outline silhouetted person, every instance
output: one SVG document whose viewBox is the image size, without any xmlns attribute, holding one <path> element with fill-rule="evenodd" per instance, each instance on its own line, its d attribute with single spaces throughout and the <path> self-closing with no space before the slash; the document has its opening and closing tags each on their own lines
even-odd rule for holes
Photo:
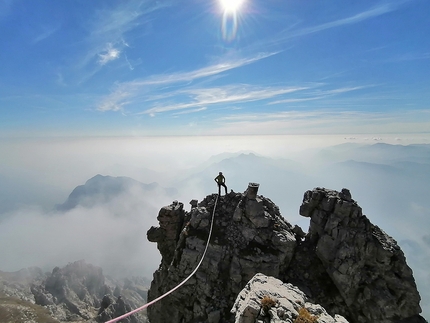
<svg viewBox="0 0 430 323">
<path fill-rule="evenodd" d="M 223 172 L 219 172 L 219 174 L 214 180 L 217 182 L 218 186 L 218 194 L 220 197 L 221 193 L 221 186 L 223 186 L 225 190 L 225 194 L 227 194 L 227 186 L 225 184 L 225 178 L 222 173 Z"/>
</svg>

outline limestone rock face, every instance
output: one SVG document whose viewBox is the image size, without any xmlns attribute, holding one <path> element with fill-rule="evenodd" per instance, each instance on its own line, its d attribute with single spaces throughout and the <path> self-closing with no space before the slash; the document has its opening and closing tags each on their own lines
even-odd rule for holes
<svg viewBox="0 0 430 323">
<path fill-rule="evenodd" d="M 256 274 L 239 294 L 233 306 L 232 311 L 235 315 L 235 323 L 246 323 L 265 322 L 288 323 L 293 322 L 300 316 L 299 312 L 305 310 L 305 312 L 318 319 L 318 323 L 349 323 L 346 319 L 339 315 L 330 316 L 322 306 L 310 302 L 307 296 L 299 289 L 291 284 L 282 282 L 281 280 L 261 274 Z"/>
<path fill-rule="evenodd" d="M 295 235 L 292 231 L 292 226 L 282 218 L 276 205 L 268 199 L 260 196 L 251 199 L 244 194 L 232 192 L 218 199 L 215 211 L 213 234 L 207 252 L 206 257 L 197 273 L 182 287 L 166 298 L 148 308 L 148 316 L 151 323 L 172 322 L 228 322 L 235 319 L 229 311 L 238 293 L 255 274 L 259 272 L 277 277 L 287 268 L 292 258 L 297 244 Z M 204 250 L 208 235 L 217 195 L 213 194 L 208 196 L 189 212 L 185 212 L 175 203 L 162 209 L 159 216 L 160 228 L 151 228 L 148 232 L 148 240 L 156 241 L 163 258 L 159 268 L 155 273 L 148 295 L 148 301 L 153 300 L 185 279 L 197 265 Z M 184 220 L 180 233 L 173 242 L 171 238 L 177 230 L 183 213 Z M 166 219 L 166 213 L 169 220 L 161 221 Z"/>
<path fill-rule="evenodd" d="M 89 320 L 94 319 L 98 322 L 105 322 L 111 319 L 119 316 L 145 303 L 145 300 L 139 288 L 133 288 L 134 285 L 139 285 L 129 280 L 121 289 L 117 284 L 114 290 L 112 282 L 108 282 L 102 272 L 101 268 L 88 264 L 84 261 L 76 261 L 62 268 L 55 267 L 51 273 L 46 275 L 46 279 L 31 284 L 30 289 L 33 295 L 36 304 L 46 307 L 50 312 L 53 317 L 62 322 Z M 133 317 L 127 318 L 123 321 L 136 323 L 145 321 L 145 316 L 140 317 Z M 116 292 L 117 296 L 113 297 Z"/>
<path fill-rule="evenodd" d="M 147 234 L 148 240 L 152 242 L 157 242 L 157 246 L 162 256 L 162 267 L 166 269 L 173 259 L 175 249 L 178 238 L 183 225 L 185 213 L 183 209 L 183 203 L 179 203 L 175 201 L 169 206 L 163 207 L 160 211 L 157 220 L 159 221 L 160 227 L 151 227 Z"/>
<path fill-rule="evenodd" d="M 150 323 L 163 323 L 202 322 L 215 323 L 236 322 L 293 323 L 300 304 L 319 317 L 318 322 L 385 323 L 421 323 L 426 322 L 420 315 L 420 298 L 410 269 L 402 252 L 395 241 L 367 219 L 347 188 L 339 192 L 321 188 L 305 192 L 299 214 L 310 218 L 310 226 L 307 235 L 299 226 L 293 226 L 281 216 L 278 208 L 270 199 L 257 195 L 256 191 L 241 193 L 231 192 L 220 198 L 215 206 L 217 194 L 209 195 L 199 203 L 192 203 L 191 212 L 184 211 L 182 203 L 175 202 L 161 210 L 159 215 L 160 227 L 148 230 L 148 240 L 156 242 L 163 257 L 159 269 L 155 272 L 148 295 L 149 302 L 181 283 L 194 270 L 204 251 L 210 229 L 212 214 L 215 209 L 215 214 L 213 232 L 204 261 L 195 275 L 176 291 L 147 309 Z M 279 299 L 278 304 L 266 313 L 261 313 L 261 305 L 257 299 L 263 297 L 262 292 L 251 293 L 251 286 L 262 283 L 266 286 L 276 286 L 275 291 L 267 289 L 267 293 Z M 280 279 L 275 281 L 268 277 L 263 279 L 258 273 Z"/>
<path fill-rule="evenodd" d="M 350 192 L 344 188 L 341 192 L 319 188 L 306 192 L 300 210 L 301 216 L 310 217 L 310 225 L 307 239 L 326 272 L 335 286 L 345 304 L 341 312 L 349 317 L 353 317 L 355 322 L 393 322 L 413 317 L 422 311 L 419 305 L 420 299 L 411 270 L 406 263 L 404 255 L 394 239 L 390 237 L 378 227 L 370 222 L 366 216 L 362 214 L 362 210 L 352 198 Z"/>
<path fill-rule="evenodd" d="M 11 297 L 25 301 L 35 304 L 35 301 L 32 293 L 29 287 L 34 281 L 39 283 L 46 278 L 41 268 L 36 267 L 32 267 L 13 272 L 6 272 L 0 271 L 0 294 L 3 294 L 8 297 Z"/>
</svg>

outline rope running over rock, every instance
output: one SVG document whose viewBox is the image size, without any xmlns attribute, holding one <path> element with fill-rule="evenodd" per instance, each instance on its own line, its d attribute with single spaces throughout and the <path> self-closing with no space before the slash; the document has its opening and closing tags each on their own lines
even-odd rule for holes
<svg viewBox="0 0 430 323">
<path fill-rule="evenodd" d="M 190 275 L 183 281 L 175 287 L 170 290 L 164 294 L 140 307 L 122 315 L 106 322 L 107 323 L 114 323 L 119 321 L 144 309 L 152 305 L 178 289 L 183 285 L 196 273 L 203 261 L 205 257 L 209 244 L 212 232 L 214 220 L 214 216 L 216 208 L 219 195 L 217 195 L 212 215 L 211 224 L 208 239 L 206 244 L 205 249 L 199 262 L 196 267 Z"/>
</svg>

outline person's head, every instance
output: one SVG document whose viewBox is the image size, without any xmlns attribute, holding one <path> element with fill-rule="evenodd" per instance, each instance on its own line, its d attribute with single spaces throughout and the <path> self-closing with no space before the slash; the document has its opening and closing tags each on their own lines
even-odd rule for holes
<svg viewBox="0 0 430 323">
<path fill-rule="evenodd" d="M 222 172 L 219 172 L 219 175 L 222 175 Z"/>
</svg>

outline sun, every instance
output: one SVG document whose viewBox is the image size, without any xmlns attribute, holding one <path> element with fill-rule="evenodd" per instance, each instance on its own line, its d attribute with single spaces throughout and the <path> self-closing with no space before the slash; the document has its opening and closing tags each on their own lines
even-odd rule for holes
<svg viewBox="0 0 430 323">
<path fill-rule="evenodd" d="M 223 8 L 225 12 L 234 13 L 239 9 L 245 0 L 220 0 L 221 5 Z"/>
</svg>

